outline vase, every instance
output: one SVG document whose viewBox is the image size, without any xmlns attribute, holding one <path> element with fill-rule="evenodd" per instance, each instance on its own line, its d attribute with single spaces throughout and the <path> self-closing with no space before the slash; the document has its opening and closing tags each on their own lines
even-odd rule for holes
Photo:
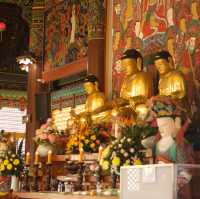
<svg viewBox="0 0 200 199">
<path fill-rule="evenodd" d="M 11 177 L 11 185 L 10 189 L 14 191 L 19 191 L 19 177 L 14 175 L 13 175 Z"/>
<path fill-rule="evenodd" d="M 50 149 L 53 153 L 54 149 L 53 146 L 50 144 L 42 144 L 37 147 L 38 154 L 39 152 L 40 157 L 46 157 L 48 155 L 48 151 L 50 151 Z"/>
</svg>

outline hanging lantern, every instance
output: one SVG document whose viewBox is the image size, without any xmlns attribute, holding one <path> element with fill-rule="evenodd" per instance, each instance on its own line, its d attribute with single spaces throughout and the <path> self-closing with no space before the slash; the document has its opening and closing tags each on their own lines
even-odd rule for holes
<svg viewBox="0 0 200 199">
<path fill-rule="evenodd" d="M 6 24 L 4 22 L 0 22 L 0 32 L 2 32 L 6 30 Z"/>
</svg>

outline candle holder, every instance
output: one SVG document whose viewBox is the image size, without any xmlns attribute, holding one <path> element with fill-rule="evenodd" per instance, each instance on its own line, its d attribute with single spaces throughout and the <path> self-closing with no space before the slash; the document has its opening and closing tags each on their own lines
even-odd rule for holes
<svg viewBox="0 0 200 199">
<path fill-rule="evenodd" d="M 101 167 L 98 161 L 97 163 L 96 161 L 95 174 L 97 184 L 100 183 L 101 183 Z"/>
<path fill-rule="evenodd" d="M 51 186 L 52 172 L 52 164 L 48 163 L 47 162 L 47 167 L 46 180 L 46 184 L 45 189 L 46 191 L 50 191 L 51 190 Z"/>
<path fill-rule="evenodd" d="M 30 191 L 29 177 L 30 165 L 26 165 L 24 171 L 24 179 L 25 177 L 24 182 L 25 182 L 24 186 L 24 190 L 26 191 Z"/>
<path fill-rule="evenodd" d="M 33 185 L 33 190 L 37 192 L 38 190 L 39 192 L 39 185 L 38 187 L 39 177 L 39 171 L 38 173 L 39 167 L 39 163 L 35 163 L 34 166 L 34 178 L 33 182 L 34 180 Z"/>
<path fill-rule="evenodd" d="M 80 190 L 82 190 L 83 177 L 84 171 L 84 162 L 80 162 L 79 165 L 78 175 L 79 177 L 79 182 L 78 180 Z"/>
</svg>

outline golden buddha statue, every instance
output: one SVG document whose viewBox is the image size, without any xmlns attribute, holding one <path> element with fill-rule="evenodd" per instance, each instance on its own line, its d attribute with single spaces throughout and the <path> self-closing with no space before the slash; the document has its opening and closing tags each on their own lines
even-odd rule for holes
<svg viewBox="0 0 200 199">
<path fill-rule="evenodd" d="M 93 75 L 88 75 L 84 80 L 83 86 L 86 92 L 87 96 L 86 102 L 85 105 L 85 111 L 90 113 L 94 111 L 98 108 L 102 107 L 105 103 L 105 97 L 103 93 L 99 91 L 98 85 L 98 81 L 96 77 Z"/>
<path fill-rule="evenodd" d="M 158 88 L 159 88 L 159 95 L 164 96 L 169 96 L 173 98 L 174 99 L 182 99 L 186 96 L 186 92 L 185 81 L 182 73 L 181 72 L 181 71 L 176 70 L 174 66 L 172 57 L 169 53 L 168 51 L 160 51 L 154 55 L 154 63 L 159 73 L 160 77 Z"/>
<path fill-rule="evenodd" d="M 137 50 L 133 49 L 128 49 L 130 50 L 125 51 L 121 59 L 122 69 L 125 75 L 122 85 L 120 93 L 120 99 L 125 101 L 125 100 L 133 107 L 135 112 L 137 113 L 145 110 L 144 104 L 147 98 L 151 97 L 152 95 L 152 80 L 151 76 L 148 72 L 144 72 L 143 69 L 143 60 L 142 56 Z"/>
<path fill-rule="evenodd" d="M 97 78 L 93 75 L 88 75 L 84 80 L 83 86 L 86 92 L 87 96 L 86 102 L 85 105 L 85 112 L 80 115 L 83 119 L 85 116 L 85 120 L 87 117 L 87 120 L 91 120 L 94 122 L 103 122 L 103 121 L 106 117 L 108 114 L 109 113 L 105 110 L 99 111 L 98 110 L 101 110 L 101 108 L 105 107 L 105 97 L 103 93 L 99 91 Z M 97 112 L 96 111 L 97 109 Z"/>
</svg>

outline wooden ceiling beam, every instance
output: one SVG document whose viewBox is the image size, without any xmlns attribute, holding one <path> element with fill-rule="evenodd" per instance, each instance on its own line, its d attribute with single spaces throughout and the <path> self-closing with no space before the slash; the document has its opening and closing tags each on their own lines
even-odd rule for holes
<svg viewBox="0 0 200 199">
<path fill-rule="evenodd" d="M 88 66 L 88 60 L 87 58 L 83 58 L 83 59 L 73 62 L 69 64 L 64 65 L 64 66 L 52 69 L 49 71 L 44 71 L 42 77 L 43 80 L 47 82 L 56 80 L 76 74 L 81 73 L 83 71 L 87 70 Z"/>
</svg>

